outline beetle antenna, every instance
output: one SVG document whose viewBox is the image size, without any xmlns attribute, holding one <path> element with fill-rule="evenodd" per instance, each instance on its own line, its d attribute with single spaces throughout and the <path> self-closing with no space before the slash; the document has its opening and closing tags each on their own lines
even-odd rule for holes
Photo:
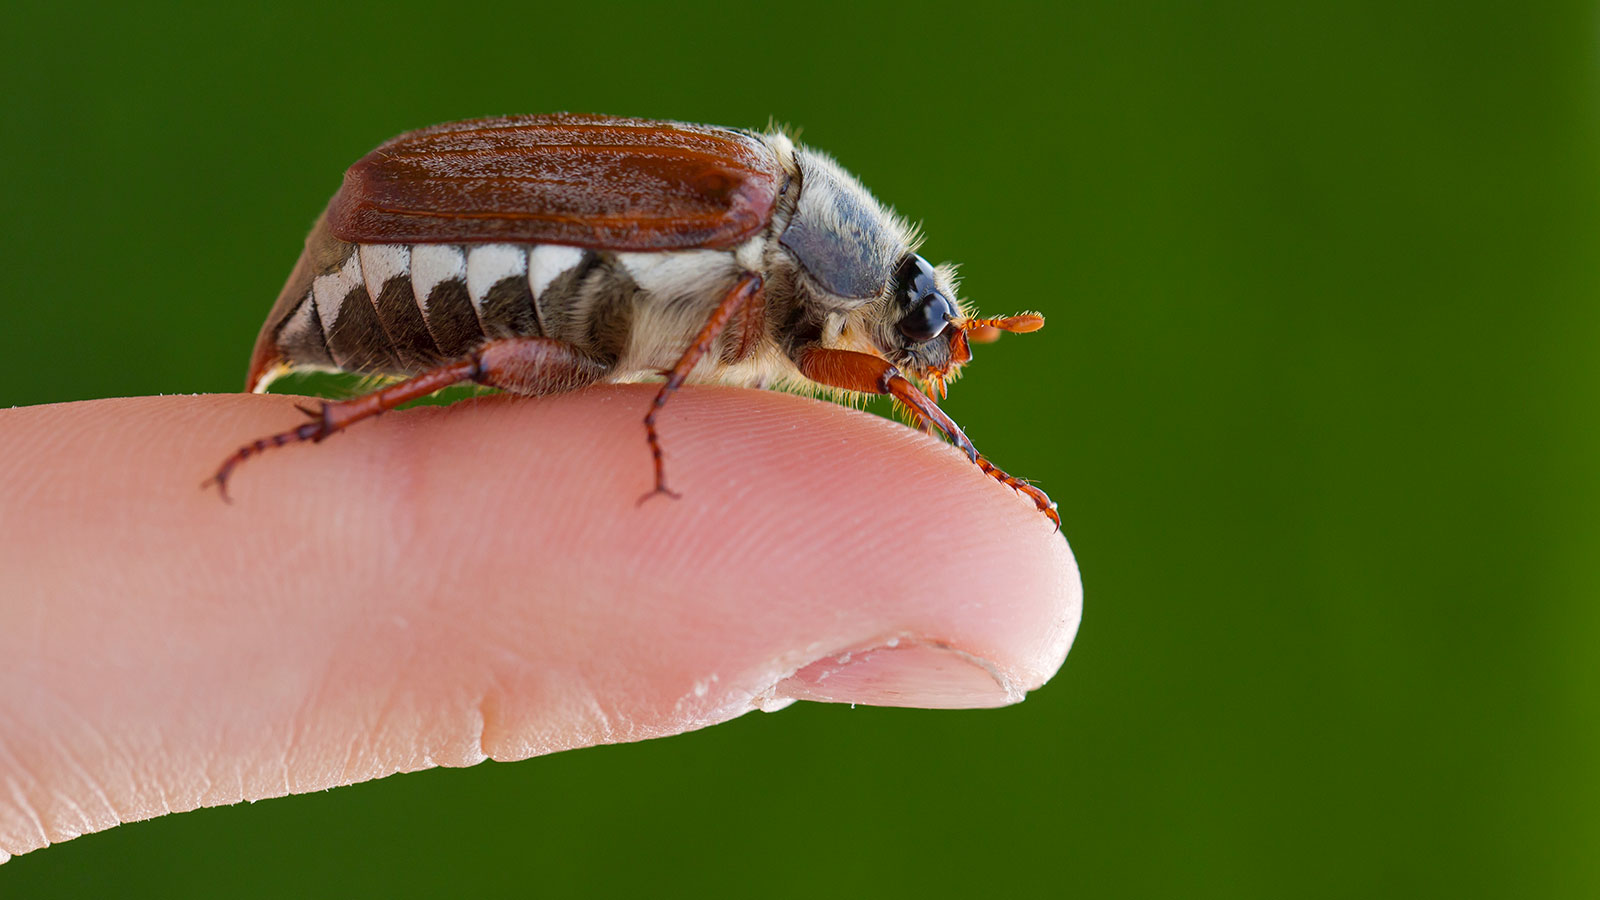
<svg viewBox="0 0 1600 900">
<path fill-rule="evenodd" d="M 998 318 L 970 318 L 954 322 L 956 326 L 969 334 L 971 340 L 983 343 L 988 343 L 998 339 L 1001 332 L 1020 333 L 1029 333 L 1043 328 L 1045 320 L 1042 314 L 1031 312 L 1025 312 L 1017 315 Z"/>
</svg>

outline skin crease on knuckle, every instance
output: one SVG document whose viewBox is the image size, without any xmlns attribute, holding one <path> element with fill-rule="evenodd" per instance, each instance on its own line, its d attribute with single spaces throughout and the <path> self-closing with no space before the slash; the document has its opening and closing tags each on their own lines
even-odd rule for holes
<svg viewBox="0 0 1600 900">
<path fill-rule="evenodd" d="M 787 395 L 718 389 L 685 390 L 662 422 L 663 441 L 684 499 L 634 504 L 649 472 L 637 425 L 650 386 L 612 386 L 536 400 L 487 399 L 396 414 L 309 451 L 263 460 L 229 506 L 194 488 L 221 435 L 281 416 L 290 398 L 163 397 L 0 412 L 0 458 L 19 487 L 0 526 L 0 545 L 19 588 L 0 609 L 0 656 L 16 661 L 0 677 L 6 727 L 0 740 L 0 852 L 21 852 L 87 832 L 172 811 L 326 788 L 424 767 L 517 759 L 571 747 L 673 734 L 800 698 L 834 699 L 816 681 L 887 648 L 938 647 L 977 662 L 1000 693 L 976 706 L 1014 702 L 1060 667 L 1078 623 L 1080 589 L 1070 550 L 1028 504 L 975 471 L 957 450 L 875 416 Z"/>
</svg>

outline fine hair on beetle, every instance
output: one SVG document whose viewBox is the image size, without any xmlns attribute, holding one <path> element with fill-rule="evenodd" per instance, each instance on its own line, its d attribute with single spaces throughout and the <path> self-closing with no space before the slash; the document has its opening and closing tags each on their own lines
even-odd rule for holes
<svg viewBox="0 0 1600 900">
<path fill-rule="evenodd" d="M 1059 528 L 1055 506 L 1042 491 L 992 465 L 935 402 L 971 357 L 970 342 L 1043 327 L 1039 314 L 977 319 L 960 299 L 953 265 L 934 266 L 917 253 L 921 237 L 827 155 L 798 145 L 782 130 L 757 132 L 683 123 L 591 115 L 551 114 L 453 122 L 399 135 L 355 163 L 306 240 L 306 247 L 257 337 L 246 386 L 260 392 L 283 373 L 300 370 L 340 371 L 396 380 L 366 395 L 309 409 L 310 422 L 243 445 L 209 478 L 223 493 L 237 464 L 273 446 L 324 439 L 351 424 L 453 384 L 475 383 L 526 396 L 563 392 L 595 383 L 664 379 L 642 422 L 656 477 L 648 496 L 677 494 L 668 487 L 658 417 L 672 392 L 691 382 L 893 398 L 918 427 L 954 442 L 982 471 L 1025 496 Z"/>
</svg>

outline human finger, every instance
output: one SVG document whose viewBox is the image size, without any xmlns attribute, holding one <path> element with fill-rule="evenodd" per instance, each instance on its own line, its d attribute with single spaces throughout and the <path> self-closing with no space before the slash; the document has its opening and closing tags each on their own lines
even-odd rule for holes
<svg viewBox="0 0 1600 900">
<path fill-rule="evenodd" d="M 0 852 L 16 853 L 116 824 L 172 811 L 315 790 L 427 767 L 515 759 L 580 746 L 669 735 L 799 699 L 938 707 L 1005 705 L 1043 683 L 1061 664 L 1077 627 L 1080 591 L 1071 552 L 1032 505 L 980 474 L 955 450 L 879 417 L 787 395 L 716 388 L 681 391 L 660 418 L 670 483 L 684 498 L 635 502 L 652 484 L 640 420 L 652 387 L 610 386 L 535 400 L 486 399 L 393 414 L 325 441 L 267 453 L 237 471 L 231 505 L 196 485 L 234 445 L 295 423 L 292 398 L 247 396 L 137 398 L 18 409 L 0 414 L 0 722 L 0 771 L 12 789 L 0 796 Z"/>
</svg>

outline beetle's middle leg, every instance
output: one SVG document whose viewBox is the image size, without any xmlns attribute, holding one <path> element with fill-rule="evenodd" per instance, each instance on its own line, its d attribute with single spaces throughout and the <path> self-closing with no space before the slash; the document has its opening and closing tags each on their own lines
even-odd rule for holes
<svg viewBox="0 0 1600 900">
<path fill-rule="evenodd" d="M 567 343 L 543 337 L 518 337 L 488 341 L 469 356 L 350 400 L 334 403 L 324 402 L 315 410 L 302 407 L 313 419 L 299 427 L 248 443 L 236 450 L 202 486 L 215 483 L 226 501 L 228 478 L 239 463 L 270 448 L 306 441 L 317 442 L 357 422 L 461 382 L 474 382 L 518 394 L 537 395 L 563 392 L 594 383 L 606 374 L 608 366 L 584 354 Z"/>
<path fill-rule="evenodd" d="M 743 275 L 718 304 L 699 333 L 671 370 L 666 373 L 666 380 L 658 392 L 644 421 L 654 466 L 655 482 L 654 490 L 640 497 L 640 503 L 658 493 L 676 498 L 680 495 L 666 487 L 662 450 L 655 424 L 657 414 L 671 394 L 681 386 L 691 371 L 710 350 L 716 339 L 736 313 L 747 306 L 756 307 L 751 301 L 760 295 L 763 283 L 762 276 L 752 272 Z M 748 335 L 741 342 L 741 352 L 745 352 L 742 346 L 749 340 Z"/>
</svg>

